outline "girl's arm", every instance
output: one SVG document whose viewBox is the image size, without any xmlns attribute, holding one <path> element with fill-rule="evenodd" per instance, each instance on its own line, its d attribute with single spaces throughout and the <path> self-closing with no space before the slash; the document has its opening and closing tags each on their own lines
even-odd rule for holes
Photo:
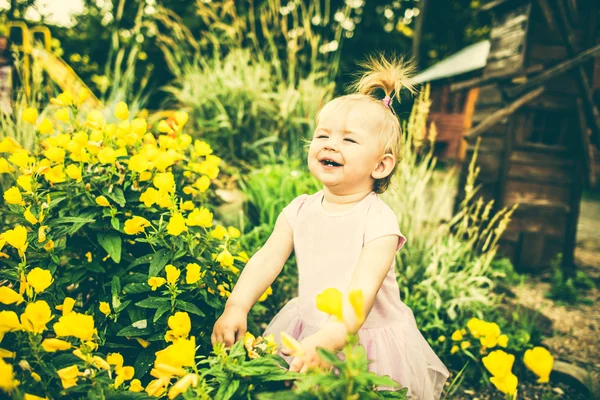
<svg viewBox="0 0 600 400">
<path fill-rule="evenodd" d="M 242 272 L 226 304 L 226 307 L 235 307 L 247 313 L 259 298 L 278 276 L 291 253 L 293 248 L 293 242 L 292 229 L 284 215 L 281 212 L 278 217 L 273 231 L 269 238 L 262 248 L 253 255 L 247 263 Z"/>
<path fill-rule="evenodd" d="M 376 296 L 392 264 L 398 244 L 398 235 L 385 235 L 367 243 L 363 248 L 356 267 L 351 279 L 348 290 L 345 295 L 353 290 L 360 289 L 363 293 L 363 315 L 367 316 L 373 307 Z M 306 358 L 296 357 L 290 365 L 290 371 L 305 372 L 309 366 L 317 365 L 321 362 L 316 352 L 316 347 L 322 347 L 332 351 L 338 351 L 343 348 L 348 332 L 346 324 L 337 320 L 336 317 L 331 317 L 321 329 L 301 342 L 306 354 Z M 350 326 L 355 326 L 356 332 L 365 321 L 357 323 L 353 320 L 348 322 Z M 353 318 L 345 313 L 344 318 L 348 319 Z"/>
</svg>

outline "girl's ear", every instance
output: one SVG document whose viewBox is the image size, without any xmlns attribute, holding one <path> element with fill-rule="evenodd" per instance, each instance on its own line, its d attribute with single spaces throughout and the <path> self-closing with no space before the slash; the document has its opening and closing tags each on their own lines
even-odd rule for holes
<svg viewBox="0 0 600 400">
<path fill-rule="evenodd" d="M 390 175 L 394 167 L 395 167 L 396 161 L 392 154 L 386 153 L 380 158 L 379 162 L 375 168 L 372 173 L 372 177 L 377 180 L 385 178 Z"/>
</svg>

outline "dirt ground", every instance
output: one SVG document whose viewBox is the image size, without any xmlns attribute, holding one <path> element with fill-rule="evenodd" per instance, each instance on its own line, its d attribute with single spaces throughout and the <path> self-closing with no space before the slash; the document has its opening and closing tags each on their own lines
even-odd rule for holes
<svg viewBox="0 0 600 400">
<path fill-rule="evenodd" d="M 552 321 L 553 335 L 543 340 L 543 344 L 554 354 L 556 359 L 584 368 L 592 373 L 591 378 L 598 385 L 600 370 L 600 292 L 600 248 L 600 196 L 588 197 L 582 201 L 577 237 L 576 262 L 580 270 L 584 272 L 594 281 L 596 288 L 588 291 L 584 295 L 585 302 L 573 305 L 559 304 L 545 297 L 550 289 L 550 273 L 528 278 L 523 286 L 513 288 L 519 303 L 531 309 L 539 310 L 540 314 Z"/>
</svg>

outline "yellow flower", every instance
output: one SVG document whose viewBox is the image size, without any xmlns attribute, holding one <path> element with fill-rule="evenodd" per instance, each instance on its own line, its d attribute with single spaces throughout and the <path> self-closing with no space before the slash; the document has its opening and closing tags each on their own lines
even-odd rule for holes
<svg viewBox="0 0 600 400">
<path fill-rule="evenodd" d="M 290 350 L 290 355 L 294 357 L 300 357 L 304 356 L 304 351 L 301 344 L 295 339 L 293 337 L 282 331 L 280 334 L 282 343 L 282 347 L 286 348 L 286 349 Z"/>
<path fill-rule="evenodd" d="M 40 226 L 38 230 L 38 243 L 42 243 L 45 241 L 46 241 L 47 236 L 46 235 L 46 231 L 48 228 L 48 226 Z"/>
<path fill-rule="evenodd" d="M 187 338 L 191 330 L 191 320 L 187 312 L 176 312 L 174 315 L 169 317 L 168 321 L 168 325 L 171 330 L 170 332 L 174 337 L 181 338 Z"/>
<path fill-rule="evenodd" d="M 66 176 L 64 172 L 63 167 L 62 165 L 56 165 L 44 174 L 45 179 L 49 182 L 52 183 L 60 183 L 65 181 L 66 180 Z"/>
<path fill-rule="evenodd" d="M 101 112 L 96 110 L 93 110 L 87 114 L 87 119 L 86 123 L 89 128 L 97 130 L 101 129 L 104 125 L 105 121 L 103 116 Z"/>
<path fill-rule="evenodd" d="M 147 123 L 145 119 L 141 118 L 136 118 L 131 121 L 131 128 L 134 133 L 140 137 L 142 137 L 146 132 L 147 127 Z"/>
<path fill-rule="evenodd" d="M 465 350 L 471 347 L 471 343 L 467 341 L 465 341 L 461 342 L 461 346 L 460 344 L 461 349 Z"/>
<path fill-rule="evenodd" d="M 168 396 L 169 399 L 174 399 L 181 394 L 185 393 L 189 388 L 191 386 L 196 388 L 198 381 L 198 375 L 195 373 L 189 373 L 182 378 L 178 381 L 169 389 Z"/>
<path fill-rule="evenodd" d="M 499 336 L 497 341 L 499 346 L 505 348 L 507 347 L 509 338 L 508 337 L 507 335 L 503 334 Z"/>
<path fill-rule="evenodd" d="M 437 340 L 442 343 L 445 342 L 446 338 L 444 335 L 440 335 L 442 336 L 439 336 Z"/>
<path fill-rule="evenodd" d="M 72 312 L 74 306 L 76 301 L 73 298 L 69 297 L 65 297 L 64 301 L 63 299 L 63 304 L 61 305 L 56 306 L 56 309 L 63 312 L 62 313 L 63 316 L 68 314 Z"/>
<path fill-rule="evenodd" d="M 51 310 L 47 303 L 43 300 L 39 300 L 28 304 L 23 314 L 21 314 L 21 323 L 24 330 L 35 334 L 42 333 L 46 329 L 46 325 L 52 318 Z"/>
<path fill-rule="evenodd" d="M 191 367 L 195 365 L 195 356 L 196 346 L 195 337 L 192 336 L 188 339 L 179 339 L 165 349 L 162 350 L 155 353 L 156 355 L 155 366 L 162 364 L 168 365 L 173 368 Z"/>
<path fill-rule="evenodd" d="M 9 305 L 14 303 L 19 304 L 24 301 L 23 297 L 12 289 L 7 287 L 8 286 L 0 286 L 0 302 L 6 305 Z"/>
<path fill-rule="evenodd" d="M 60 317 L 57 323 L 53 324 L 53 328 L 57 337 L 71 336 L 76 337 L 83 341 L 92 340 L 96 330 L 94 326 L 94 320 L 92 316 L 78 313 L 76 312 L 71 312 Z"/>
<path fill-rule="evenodd" d="M 549 381 L 549 376 L 552 370 L 554 359 L 550 352 L 546 349 L 542 347 L 535 347 L 526 351 L 524 355 L 524 365 L 538 376 L 538 383 L 545 383 Z"/>
<path fill-rule="evenodd" d="M 230 252 L 226 249 L 225 249 L 216 257 L 216 261 L 219 262 L 222 267 L 228 267 L 233 266 L 234 262 L 234 259 Z"/>
<path fill-rule="evenodd" d="M 158 125 L 157 128 L 159 132 L 164 133 L 168 133 L 172 130 L 166 120 L 161 120 Z"/>
<path fill-rule="evenodd" d="M 316 305 L 319 310 L 328 314 L 333 315 L 337 317 L 339 321 L 343 321 L 342 299 L 342 295 L 341 291 L 335 288 L 329 288 L 325 290 L 316 296 Z"/>
<path fill-rule="evenodd" d="M 77 105 L 81 105 L 82 104 L 90 97 L 90 92 L 89 90 L 85 88 L 81 88 L 78 93 L 77 98 Z"/>
<path fill-rule="evenodd" d="M 161 397 L 166 391 L 166 389 L 170 382 L 170 377 L 163 377 L 163 378 L 152 380 L 147 386 L 145 390 L 149 396 L 157 397 Z"/>
<path fill-rule="evenodd" d="M 272 294 L 273 291 L 271 286 L 269 286 L 265 291 L 259 298 L 258 301 L 261 302 L 265 301 L 268 297 L 268 296 Z"/>
<path fill-rule="evenodd" d="M 480 341 L 481 345 L 487 348 L 493 348 L 498 344 L 497 340 L 498 338 L 492 335 L 487 335 L 483 337 L 480 337 Z"/>
<path fill-rule="evenodd" d="M 5 173 L 10 173 L 14 172 L 14 168 L 11 167 L 6 159 L 2 157 L 0 157 L 0 174 Z"/>
<path fill-rule="evenodd" d="M 36 267 L 28 273 L 26 278 L 29 285 L 34 289 L 36 293 L 40 293 L 47 289 L 51 285 L 53 281 L 52 275 L 50 271 L 46 270 Z"/>
<path fill-rule="evenodd" d="M 31 157 L 30 159 L 29 153 L 25 150 L 19 150 L 15 152 L 8 158 L 8 161 L 20 167 L 26 167 L 32 159 Z"/>
<path fill-rule="evenodd" d="M 182 213 L 174 213 L 171 217 L 167 226 L 167 231 L 170 235 L 177 236 L 183 232 L 188 230 L 188 229 L 185 223 L 185 220 L 181 214 Z"/>
<path fill-rule="evenodd" d="M 202 176 L 196 180 L 192 186 L 197 189 L 201 192 L 205 192 L 210 186 L 211 181 L 209 180 L 211 179 L 206 176 Z"/>
<path fill-rule="evenodd" d="M 199 140 L 195 140 L 194 145 L 194 149 L 196 153 L 197 156 L 206 156 L 212 153 L 213 151 L 208 143 Z"/>
<path fill-rule="evenodd" d="M 142 155 L 137 154 L 137 155 L 132 156 L 129 160 L 128 165 L 128 169 L 135 172 L 141 173 L 147 171 L 150 167 L 151 169 L 151 163 Z"/>
<path fill-rule="evenodd" d="M 63 108 L 58 110 L 55 112 L 55 117 L 59 120 L 63 122 L 68 123 L 70 120 L 69 110 L 67 108 Z"/>
<path fill-rule="evenodd" d="M 61 369 L 57 371 L 63 387 L 65 389 L 78 385 L 77 384 L 78 377 L 80 373 L 77 365 L 72 365 L 72 366 Z"/>
<path fill-rule="evenodd" d="M 139 201 L 144 203 L 145 207 L 150 207 L 154 204 L 159 200 L 160 194 L 157 190 L 151 187 L 147 189 L 140 195 Z"/>
<path fill-rule="evenodd" d="M 42 122 L 37 126 L 37 130 L 42 134 L 48 134 L 52 132 L 53 132 L 53 128 L 52 124 L 50 120 L 46 118 L 43 118 Z"/>
<path fill-rule="evenodd" d="M 109 202 L 105 196 L 101 195 L 102 196 L 97 196 L 95 200 L 96 204 L 97 204 L 103 207 L 110 207 L 110 203 Z"/>
<path fill-rule="evenodd" d="M 185 201 L 180 205 L 180 209 L 183 211 L 189 211 L 194 209 L 194 203 L 191 201 Z"/>
<path fill-rule="evenodd" d="M 27 221 L 31 224 L 34 225 L 38 223 L 38 219 L 32 214 L 30 210 L 31 206 L 28 206 L 24 212 L 24 216 Z"/>
<path fill-rule="evenodd" d="M 21 188 L 25 190 L 25 192 L 31 192 L 32 190 L 32 183 L 31 185 L 32 177 L 29 175 L 22 175 L 17 178 L 17 183 Z"/>
<path fill-rule="evenodd" d="M 514 396 L 517 390 L 518 382 L 518 378 L 514 374 L 510 373 L 501 377 L 491 377 L 490 380 L 498 390 L 510 396 Z"/>
<path fill-rule="evenodd" d="M 54 248 L 54 244 L 53 240 L 49 240 L 44 246 L 44 248 L 46 251 L 50 251 Z"/>
<path fill-rule="evenodd" d="M 18 385 L 20 382 L 14 379 L 14 373 L 12 365 L 7 363 L 2 359 L 0 359 L 0 389 L 10 394 Z"/>
<path fill-rule="evenodd" d="M 456 330 L 452 335 L 451 337 L 453 341 L 461 341 L 463 339 L 463 335 L 460 330 Z"/>
<path fill-rule="evenodd" d="M 144 390 L 144 389 L 139 379 L 133 379 L 130 383 L 129 391 L 136 392 L 140 392 Z"/>
<path fill-rule="evenodd" d="M 457 345 L 453 345 L 451 349 L 451 354 L 454 354 L 459 351 L 459 347 Z"/>
<path fill-rule="evenodd" d="M 24 205 L 24 202 L 20 191 L 18 187 L 14 186 L 5 191 L 3 196 L 6 202 L 10 204 L 23 205 Z"/>
<path fill-rule="evenodd" d="M 218 225 L 210 232 L 211 236 L 219 240 L 223 240 L 223 239 L 227 233 L 227 231 L 225 227 L 221 225 Z"/>
<path fill-rule="evenodd" d="M 494 376 L 498 377 L 502 377 L 508 374 L 512 369 L 513 364 L 515 359 L 514 355 L 505 352 L 501 350 L 497 350 L 492 352 L 487 356 L 482 358 L 482 361 L 487 370 Z"/>
<path fill-rule="evenodd" d="M 197 282 L 201 279 L 201 266 L 195 263 L 189 263 L 186 267 L 186 283 L 189 284 L 193 284 Z"/>
<path fill-rule="evenodd" d="M 148 280 L 148 285 L 151 286 L 153 291 L 154 291 L 159 287 L 165 284 L 166 282 L 166 280 L 164 278 L 160 277 L 150 277 Z"/>
<path fill-rule="evenodd" d="M 110 305 L 106 302 L 101 301 L 99 305 L 99 310 L 106 316 L 108 316 L 110 313 L 111 312 Z"/>
<path fill-rule="evenodd" d="M 137 216 L 133 216 L 133 217 L 125 221 L 124 228 L 124 232 L 129 235 L 136 235 L 144 231 L 145 227 L 151 226 L 151 223 L 149 221 L 142 217 Z"/>
<path fill-rule="evenodd" d="M 113 149 L 109 147 L 104 147 L 103 149 L 98 152 L 97 156 L 99 161 L 104 164 L 114 164 L 116 160 L 117 154 L 114 149 Z"/>
<path fill-rule="evenodd" d="M 56 98 L 51 98 L 50 101 L 53 104 L 60 106 L 67 107 L 73 104 L 73 100 L 72 95 L 69 91 L 65 91 L 57 96 Z"/>
<path fill-rule="evenodd" d="M 153 182 L 154 186 L 161 191 L 169 192 L 173 192 L 175 189 L 175 182 L 173 174 L 170 172 L 166 172 L 162 173 L 159 173 L 154 177 Z"/>
<path fill-rule="evenodd" d="M 0 342 L 5 333 L 23 329 L 19 321 L 17 314 L 13 311 L 0 311 Z"/>
<path fill-rule="evenodd" d="M 41 397 L 34 395 L 26 393 L 24 395 L 24 400 L 48 400 L 48 398 L 46 397 Z M 32 376 L 37 375 L 33 371 Z M 41 382 L 41 377 L 40 380 Z M 39 378 L 39 375 L 38 376 Z"/>
<path fill-rule="evenodd" d="M 180 128 L 184 126 L 188 120 L 188 113 L 183 111 L 178 111 L 174 113 L 174 117 L 177 124 Z"/>
<path fill-rule="evenodd" d="M 124 360 L 123 356 L 119 353 L 109 353 L 106 358 L 107 362 L 111 365 L 115 365 L 115 370 L 117 370 L 123 367 L 124 361 Z"/>
<path fill-rule="evenodd" d="M 55 163 L 63 163 L 65 158 L 65 154 L 66 154 L 65 150 L 61 148 L 53 146 L 44 151 L 44 154 L 46 158 L 47 158 Z"/>
<path fill-rule="evenodd" d="M 229 226 L 231 227 L 228 227 L 228 233 L 230 237 L 235 239 L 240 237 L 241 235 L 241 233 L 237 228 L 233 227 Z"/>
<path fill-rule="evenodd" d="M 86 259 L 87 259 L 88 263 L 91 263 L 93 259 L 92 254 L 92 253 L 88 251 L 85 255 Z"/>
<path fill-rule="evenodd" d="M 199 226 L 207 228 L 212 226 L 213 214 L 206 208 L 202 207 L 200 208 L 196 208 L 188 215 L 187 220 L 187 225 L 192 226 Z"/>
<path fill-rule="evenodd" d="M 82 179 L 82 173 L 81 168 L 80 168 L 73 164 L 69 164 L 71 165 L 68 165 L 65 171 L 67 175 L 68 176 L 72 179 L 76 180 L 76 182 L 80 182 Z"/>
<path fill-rule="evenodd" d="M 117 388 L 125 381 L 130 380 L 133 378 L 135 372 L 133 367 L 129 366 L 124 366 L 124 367 L 117 369 L 116 370 L 116 376 L 114 384 L 114 387 Z"/>
<path fill-rule="evenodd" d="M 117 103 L 115 109 L 115 115 L 118 119 L 123 120 L 125 120 L 129 118 L 129 112 L 128 107 L 126 103 L 121 101 L 121 102 Z"/>
<path fill-rule="evenodd" d="M 99 356 L 93 356 L 92 359 L 92 363 L 95 367 L 99 369 L 110 370 L 110 365 L 103 359 Z"/>
<path fill-rule="evenodd" d="M 365 320 L 364 305 L 364 299 L 362 290 L 358 289 L 356 290 L 352 290 L 349 294 L 349 301 L 354 311 L 357 318 L 357 323 L 360 327 Z"/>
<path fill-rule="evenodd" d="M 23 121 L 24 121 L 30 124 L 35 125 L 37 120 L 38 114 L 36 109 L 32 107 L 27 107 L 23 112 L 22 117 Z"/>
<path fill-rule="evenodd" d="M 43 340 L 42 344 L 41 344 L 45 351 L 48 352 L 55 352 L 59 350 L 67 350 L 71 348 L 71 344 L 68 342 L 60 339 L 52 338 L 48 338 Z"/>
<path fill-rule="evenodd" d="M 2 235 L 4 240 L 13 247 L 17 249 L 20 255 L 23 256 L 28 246 L 27 239 L 27 233 L 26 228 L 18 224 L 14 229 L 8 230 Z"/>
<path fill-rule="evenodd" d="M 31 377 L 37 382 L 41 382 L 41 378 L 40 375 L 34 372 L 31 372 Z M 26 397 L 25 397 L 26 400 L 28 398 Z M 27 394 L 25 395 L 27 396 Z"/>
<path fill-rule="evenodd" d="M 166 277 L 169 284 L 176 284 L 180 276 L 181 271 L 173 265 L 170 264 L 165 266 Z"/>
</svg>

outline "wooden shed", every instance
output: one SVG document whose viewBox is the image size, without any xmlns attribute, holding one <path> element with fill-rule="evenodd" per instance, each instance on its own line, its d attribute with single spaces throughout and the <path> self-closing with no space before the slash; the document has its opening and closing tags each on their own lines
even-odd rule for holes
<svg viewBox="0 0 600 400">
<path fill-rule="evenodd" d="M 482 12 L 492 12 L 492 25 L 486 62 L 482 68 L 446 77 L 439 83 L 441 97 L 462 93 L 463 105 L 462 125 L 467 146 L 459 188 L 463 188 L 467 170 L 477 139 L 481 139 L 477 163 L 481 168 L 479 179 L 482 186 L 479 193 L 487 200 L 494 199 L 497 208 L 520 204 L 501 242 L 501 251 L 509 256 L 518 269 L 533 271 L 549 266 L 559 253 L 563 253 L 563 264 L 568 272 L 572 269 L 580 202 L 585 182 L 592 186 L 596 183 L 595 161 L 600 147 L 600 117 L 598 113 L 598 94 L 593 91 L 600 86 L 600 33 L 599 22 L 600 2 L 596 0 L 495 0 L 482 5 Z M 448 119 L 449 113 L 444 109 L 445 115 L 431 115 L 436 122 Z M 443 137 L 443 124 L 438 123 L 438 133 Z"/>
</svg>

